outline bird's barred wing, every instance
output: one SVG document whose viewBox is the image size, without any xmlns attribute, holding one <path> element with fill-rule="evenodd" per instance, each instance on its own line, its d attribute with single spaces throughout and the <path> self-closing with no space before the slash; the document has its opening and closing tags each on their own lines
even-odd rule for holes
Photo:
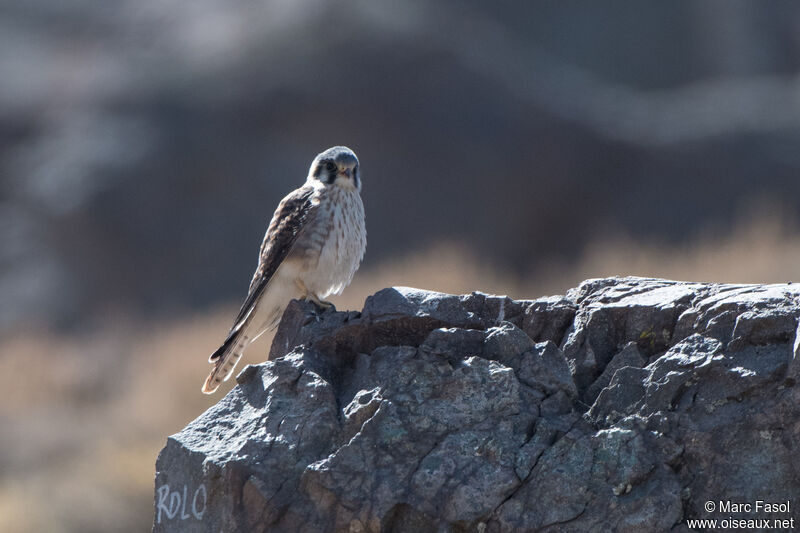
<svg viewBox="0 0 800 533">
<path fill-rule="evenodd" d="M 274 274 L 289 254 L 306 223 L 312 215 L 316 204 L 311 201 L 314 190 L 312 186 L 304 186 L 291 193 L 281 201 L 270 223 L 261 247 L 258 267 L 251 282 L 249 292 L 224 343 L 209 359 L 211 363 L 224 354 L 235 340 L 239 331 L 248 323 L 249 319 L 259 300 Z"/>
</svg>

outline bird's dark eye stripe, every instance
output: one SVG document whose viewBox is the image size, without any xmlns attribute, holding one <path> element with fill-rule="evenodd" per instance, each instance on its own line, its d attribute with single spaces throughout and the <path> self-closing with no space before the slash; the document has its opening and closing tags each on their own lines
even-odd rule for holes
<svg viewBox="0 0 800 533">
<path fill-rule="evenodd" d="M 337 170 L 336 169 L 336 165 L 332 161 L 328 161 L 325 165 L 326 170 L 331 171 Z"/>
</svg>

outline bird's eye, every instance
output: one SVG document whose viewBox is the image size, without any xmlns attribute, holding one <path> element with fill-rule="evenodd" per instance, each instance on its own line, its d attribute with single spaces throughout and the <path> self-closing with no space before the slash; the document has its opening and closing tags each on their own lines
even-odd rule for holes
<svg viewBox="0 0 800 533">
<path fill-rule="evenodd" d="M 331 163 L 330 161 L 326 163 L 325 167 L 328 172 L 333 172 L 335 169 L 336 171 L 336 166 L 332 161 Z"/>
</svg>

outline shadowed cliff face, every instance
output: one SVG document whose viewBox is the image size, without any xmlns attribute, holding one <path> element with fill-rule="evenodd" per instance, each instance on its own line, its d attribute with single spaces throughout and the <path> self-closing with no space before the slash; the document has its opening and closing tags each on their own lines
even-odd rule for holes
<svg viewBox="0 0 800 533">
<path fill-rule="evenodd" d="M 154 531 L 492 531 L 685 530 L 687 518 L 727 518 L 731 513 L 706 510 L 706 502 L 749 502 L 753 507 L 734 518 L 797 519 L 796 510 L 756 511 L 755 501 L 787 502 L 800 493 L 800 472 L 794 459 L 800 430 L 796 335 L 800 292 L 795 285 L 733 286 L 634 278 L 590 280 L 563 296 L 519 301 L 477 293 L 459 296 L 402 288 L 384 289 L 368 299 L 361 313 L 328 311 L 316 320 L 311 306 L 294 301 L 286 311 L 266 363 L 246 367 L 237 378 L 239 385 L 216 405 L 168 440 L 156 463 Z"/>
</svg>

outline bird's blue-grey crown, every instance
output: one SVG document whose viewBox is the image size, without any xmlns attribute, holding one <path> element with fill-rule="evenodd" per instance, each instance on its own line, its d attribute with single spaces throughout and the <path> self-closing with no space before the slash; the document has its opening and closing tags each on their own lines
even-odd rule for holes
<svg viewBox="0 0 800 533">
<path fill-rule="evenodd" d="M 328 186 L 336 183 L 337 179 L 343 179 L 345 184 L 351 181 L 352 185 L 360 190 L 360 172 L 358 159 L 353 151 L 347 147 L 343 146 L 336 146 L 328 149 L 317 155 L 311 165 L 309 172 L 309 177 L 313 179 L 318 179 Z"/>
</svg>

